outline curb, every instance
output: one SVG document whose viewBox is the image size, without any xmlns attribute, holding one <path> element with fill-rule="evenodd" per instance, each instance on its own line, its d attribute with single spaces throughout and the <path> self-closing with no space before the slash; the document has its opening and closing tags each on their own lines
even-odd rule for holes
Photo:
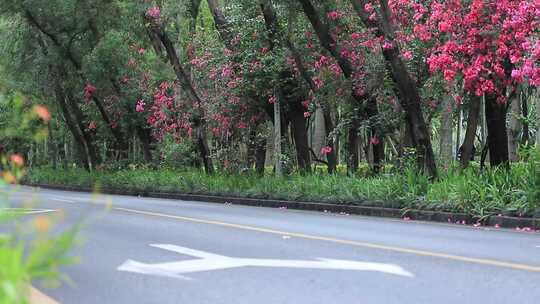
<svg viewBox="0 0 540 304">
<path fill-rule="evenodd" d="M 31 304 L 57 304 L 59 303 L 30 285 L 30 289 L 29 302 Z"/>
<path fill-rule="evenodd" d="M 480 222 L 472 216 L 463 213 L 459 213 L 436 211 L 403 209 L 380 207 L 373 207 L 326 203 L 279 200 L 246 198 L 221 196 L 147 191 L 142 190 L 113 188 L 101 187 L 98 191 L 105 194 L 147 197 L 188 201 L 193 201 L 261 207 L 274 208 L 284 208 L 296 210 L 315 211 L 322 212 L 391 218 L 401 218 L 407 220 L 427 221 L 448 223 L 465 224 L 480 224 L 486 226 L 494 226 L 504 228 L 514 228 L 520 230 L 529 231 L 540 230 L 540 218 L 530 218 L 502 216 L 489 216 Z M 94 192 L 93 188 L 81 186 L 66 186 L 42 184 L 25 183 L 26 186 L 38 187 L 47 189 L 82 192 Z"/>
</svg>

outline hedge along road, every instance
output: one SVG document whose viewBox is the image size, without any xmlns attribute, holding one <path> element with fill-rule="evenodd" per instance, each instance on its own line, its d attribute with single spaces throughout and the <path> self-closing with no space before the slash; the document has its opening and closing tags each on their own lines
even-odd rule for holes
<svg viewBox="0 0 540 304">
<path fill-rule="evenodd" d="M 540 234 L 441 224 L 263 208 L 119 196 L 100 196 L 84 193 L 54 191 L 23 187 L 9 189 L 14 207 L 26 205 L 30 200 L 40 208 L 54 210 L 64 218 L 62 225 L 69 225 L 83 220 L 87 223 L 81 234 L 85 242 L 74 251 L 82 261 L 64 269 L 74 283 L 54 290 L 41 289 L 61 303 L 413 303 L 446 303 L 482 301 L 493 303 L 535 303 L 539 297 L 540 267 Z"/>
</svg>

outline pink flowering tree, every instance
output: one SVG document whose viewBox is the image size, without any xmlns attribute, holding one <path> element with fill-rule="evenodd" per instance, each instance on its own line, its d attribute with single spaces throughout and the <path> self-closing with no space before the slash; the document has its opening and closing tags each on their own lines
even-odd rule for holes
<svg viewBox="0 0 540 304">
<path fill-rule="evenodd" d="M 433 43 L 431 54 L 427 59 L 431 72 L 440 72 L 450 86 L 463 87 L 464 91 L 474 96 L 486 98 L 486 113 L 488 132 L 488 147 L 490 155 L 490 161 L 493 166 L 508 163 L 508 154 L 506 120 L 509 98 L 516 94 L 516 87 L 526 82 L 533 86 L 539 86 L 540 82 L 538 29 L 540 25 L 540 5 L 539 1 L 523 0 L 517 1 L 505 0 L 493 2 L 478 0 L 468 2 L 460 1 L 432 1 L 417 10 L 418 23 L 415 27 L 415 33 L 419 39 Z M 406 1 L 396 1 L 396 6 L 411 8 Z"/>
</svg>

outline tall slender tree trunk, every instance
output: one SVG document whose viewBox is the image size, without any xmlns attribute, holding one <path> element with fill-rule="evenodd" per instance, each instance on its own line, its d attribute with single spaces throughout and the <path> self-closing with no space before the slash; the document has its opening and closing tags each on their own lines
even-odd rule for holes
<svg viewBox="0 0 540 304">
<path fill-rule="evenodd" d="M 443 101 L 441 114 L 440 147 L 440 160 L 444 167 L 448 167 L 452 163 L 453 155 L 453 100 L 448 95 Z"/>
<path fill-rule="evenodd" d="M 540 90 L 537 89 L 536 94 L 536 116 L 537 126 L 540 126 Z M 539 152 L 540 152 L 540 127 L 537 127 L 536 138 L 536 145 Z"/>
<path fill-rule="evenodd" d="M 417 155 L 417 161 L 418 165 L 426 174 L 432 178 L 436 178 L 437 174 L 437 170 L 436 163 L 428 130 L 421 107 L 421 100 L 418 87 L 408 71 L 400 56 L 400 52 L 398 44 L 395 40 L 395 34 L 391 20 L 391 13 L 386 0 L 380 0 L 381 15 L 377 20 L 372 20 L 364 8 L 369 3 L 365 0 L 351 0 L 353 7 L 365 25 L 366 26 L 377 31 L 377 35 L 385 37 L 386 41 L 392 44 L 393 48 L 383 49 L 383 55 L 390 68 L 390 72 L 399 92 L 399 100 L 406 114 L 406 120 L 411 132 L 412 138 Z"/>
<path fill-rule="evenodd" d="M 149 163 L 152 162 L 153 157 L 152 159 L 151 136 L 149 130 L 146 129 L 140 126 L 137 126 L 136 129 L 137 135 L 140 141 L 141 142 L 143 155 L 145 162 Z"/>
<path fill-rule="evenodd" d="M 488 135 L 487 136 L 487 143 L 489 151 L 490 163 L 491 167 L 502 166 L 507 166 L 509 163 L 509 158 L 507 136 L 506 118 L 507 114 L 507 104 L 498 104 L 496 95 L 490 95 L 486 97 L 486 119 Z"/>
<path fill-rule="evenodd" d="M 332 134 L 335 128 L 331 113 L 331 109 L 326 105 L 323 109 L 324 123 L 326 138 L 326 146 L 330 147 L 331 151 L 326 154 L 328 165 L 328 174 L 332 174 L 336 173 L 337 167 L 337 153 L 336 148 Z"/>
<path fill-rule="evenodd" d="M 264 176 L 265 170 L 265 165 L 267 149 L 267 143 L 266 138 L 262 138 L 257 140 L 255 148 L 255 171 L 257 175 L 261 177 Z"/>
<path fill-rule="evenodd" d="M 481 146 L 482 148 L 486 146 L 487 144 L 487 126 L 485 112 L 485 108 L 486 100 L 484 95 L 481 100 L 480 114 L 480 118 L 481 138 Z"/>
<path fill-rule="evenodd" d="M 475 148 L 474 144 L 478 127 L 480 114 L 480 98 L 475 96 L 471 98 L 469 105 L 469 112 L 467 122 L 467 127 L 463 144 L 460 148 L 461 152 L 461 156 L 460 163 L 462 168 L 466 168 L 469 164 L 474 155 Z"/>
<path fill-rule="evenodd" d="M 83 136 L 83 131 L 79 129 L 77 124 L 70 111 L 68 106 L 66 102 L 66 97 L 64 93 L 62 88 L 58 82 L 58 80 L 55 80 L 54 86 L 56 101 L 62 113 L 67 126 L 77 144 L 76 147 L 78 152 L 77 155 L 80 162 L 86 170 L 92 170 L 94 166 L 94 160 L 92 156 L 88 147 L 89 146 L 85 136 Z"/>
<path fill-rule="evenodd" d="M 522 145 L 527 145 L 529 142 L 529 124 L 527 119 L 523 123 L 522 135 L 521 142 Z M 528 118 L 529 114 L 528 102 L 529 94 L 528 92 L 528 94 L 524 94 L 522 97 L 522 102 L 521 106 L 522 114 L 523 118 Z"/>
<path fill-rule="evenodd" d="M 516 162 L 519 160 L 518 153 L 518 149 L 520 142 L 520 135 L 523 127 L 520 119 L 522 111 L 521 106 L 521 101 L 522 97 L 521 90 L 518 88 L 513 99 L 509 100 L 510 104 L 510 110 L 508 114 L 509 118 L 509 125 L 507 137 L 508 147 L 509 160 L 512 162 Z"/>
<path fill-rule="evenodd" d="M 354 116 L 352 119 L 351 125 L 349 126 L 348 133 L 348 151 L 347 168 L 347 172 L 349 175 L 353 175 L 357 173 L 359 165 L 359 135 L 358 135 L 360 123 L 358 117 Z"/>
<path fill-rule="evenodd" d="M 463 114 L 463 105 L 458 105 L 458 118 L 456 132 L 456 136 L 455 147 L 454 152 L 457 160 L 459 160 L 458 157 L 460 153 L 461 144 L 462 144 L 461 138 L 462 136 Z"/>
<path fill-rule="evenodd" d="M 214 174 L 214 168 L 210 154 L 206 131 L 206 123 L 202 107 L 202 101 L 191 82 L 190 78 L 186 73 L 179 59 L 175 48 L 164 28 L 156 23 L 152 20 L 144 19 L 149 25 L 148 30 L 149 37 L 152 41 L 158 39 L 165 49 L 168 59 L 174 71 L 181 86 L 186 93 L 191 103 L 191 108 L 196 109 L 195 118 L 193 120 L 193 129 L 196 134 L 196 143 L 206 174 Z"/>
<path fill-rule="evenodd" d="M 279 98 L 274 103 L 274 157 L 275 175 L 278 177 L 282 177 L 283 173 L 281 160 L 282 150 L 282 133 L 281 126 L 282 128 L 281 119 L 281 111 L 280 107 Z"/>
<path fill-rule="evenodd" d="M 350 60 L 345 56 L 342 53 L 339 45 L 330 32 L 325 15 L 320 15 L 311 0 L 299 0 L 306 16 L 310 22 L 318 37 L 321 45 L 324 48 L 331 54 L 338 63 L 346 79 L 350 79 L 353 77 L 354 67 Z M 351 88 L 352 96 L 357 105 L 361 106 L 365 103 L 369 103 L 371 96 L 359 96 L 355 93 L 353 88 Z M 367 111 L 360 116 L 369 120 L 372 116 L 377 114 L 377 108 L 371 108 L 371 111 Z M 378 156 L 375 161 L 379 162 L 381 160 L 384 153 L 384 148 L 374 147 L 377 152 Z M 336 147 L 336 163 L 339 162 L 339 138 L 337 138 L 335 143 Z M 374 168 L 377 172 L 381 163 L 377 163 Z M 364 105 L 369 109 L 371 105 Z M 354 139 L 354 136 L 349 138 Z"/>
<path fill-rule="evenodd" d="M 308 141 L 308 136 L 306 119 L 301 111 L 294 111 L 291 115 L 291 126 L 296 149 L 297 155 L 298 166 L 303 173 L 311 173 L 311 164 L 310 149 Z"/>
<path fill-rule="evenodd" d="M 384 149 L 384 139 L 381 133 L 379 135 L 377 131 L 376 122 L 372 120 L 378 115 L 378 109 L 376 99 L 372 97 L 370 97 L 367 102 L 365 113 L 369 121 L 369 125 L 370 137 L 368 145 L 372 145 L 373 158 L 372 171 L 376 174 L 380 173 L 385 156 Z"/>
</svg>

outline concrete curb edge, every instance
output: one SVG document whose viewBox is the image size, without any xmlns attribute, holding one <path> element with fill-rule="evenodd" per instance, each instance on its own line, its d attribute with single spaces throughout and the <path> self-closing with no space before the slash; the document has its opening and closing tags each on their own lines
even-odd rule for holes
<svg viewBox="0 0 540 304">
<path fill-rule="evenodd" d="M 120 189 L 116 188 L 102 187 L 98 192 L 106 194 L 147 197 L 191 201 L 208 202 L 213 203 L 242 205 L 260 207 L 277 208 L 347 214 L 379 217 L 408 219 L 413 220 L 465 224 L 477 224 L 479 221 L 472 216 L 461 213 L 421 210 L 409 210 L 393 208 L 360 206 L 340 204 L 264 199 L 234 197 L 166 192 L 145 191 L 130 189 Z M 540 230 L 540 218 L 531 218 L 500 216 L 488 216 L 480 222 L 482 225 L 521 229 Z M 42 184 L 26 183 L 24 185 L 48 189 L 69 191 L 88 192 L 93 192 L 93 188 L 81 186 L 66 186 Z"/>
</svg>

